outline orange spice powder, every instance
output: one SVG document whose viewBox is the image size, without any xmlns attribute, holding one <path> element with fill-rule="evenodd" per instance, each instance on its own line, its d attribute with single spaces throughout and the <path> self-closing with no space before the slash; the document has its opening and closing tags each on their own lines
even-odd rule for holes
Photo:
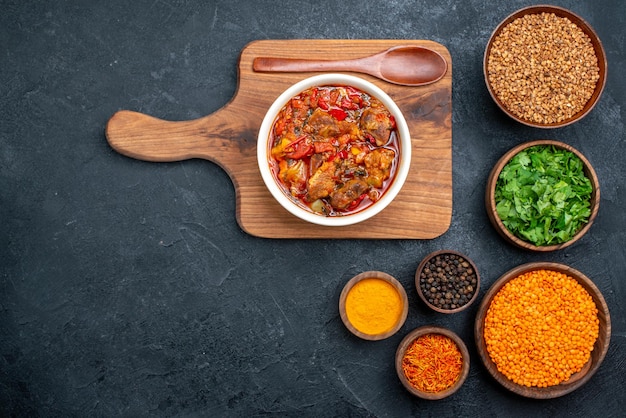
<svg viewBox="0 0 626 418">
<path fill-rule="evenodd" d="M 353 326 L 358 330 L 366 334 L 375 335 L 390 331 L 396 326 L 401 317 L 404 305 L 401 297 L 397 289 L 390 283 L 384 280 L 376 278 L 367 278 L 355 284 L 349 292 L 346 298 L 345 306 L 348 319 Z"/>
</svg>

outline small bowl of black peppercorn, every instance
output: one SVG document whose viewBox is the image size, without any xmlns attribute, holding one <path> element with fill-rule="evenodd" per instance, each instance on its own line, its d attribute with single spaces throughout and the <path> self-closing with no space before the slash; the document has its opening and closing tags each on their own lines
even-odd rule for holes
<svg viewBox="0 0 626 418">
<path fill-rule="evenodd" d="M 475 264 L 465 255 L 453 250 L 440 250 L 429 254 L 422 261 L 418 267 L 415 276 L 416 288 L 419 296 L 427 306 L 438 312 L 447 314 L 459 312 L 470 306 L 477 299 L 480 283 L 480 276 Z"/>
</svg>

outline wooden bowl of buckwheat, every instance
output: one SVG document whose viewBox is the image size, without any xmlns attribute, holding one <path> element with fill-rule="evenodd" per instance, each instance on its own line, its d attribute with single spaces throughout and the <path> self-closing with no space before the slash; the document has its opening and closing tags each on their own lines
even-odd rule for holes
<svg viewBox="0 0 626 418">
<path fill-rule="evenodd" d="M 556 128 L 568 125 L 581 119 L 591 111 L 597 102 L 605 86 L 607 71 L 606 55 L 600 40 L 591 26 L 580 17 L 568 10 L 557 6 L 539 5 L 521 9 L 511 14 L 499 24 L 488 41 L 484 56 L 484 77 L 489 92 L 498 107 L 514 120 L 529 126 L 543 128 Z"/>
</svg>

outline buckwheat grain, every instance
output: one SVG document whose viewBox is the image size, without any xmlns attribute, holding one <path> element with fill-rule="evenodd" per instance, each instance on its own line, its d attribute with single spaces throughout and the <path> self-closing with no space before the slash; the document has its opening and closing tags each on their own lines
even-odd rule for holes
<svg viewBox="0 0 626 418">
<path fill-rule="evenodd" d="M 553 13 L 528 14 L 507 24 L 495 39 L 489 53 L 487 69 L 488 79 L 495 95 L 509 111 L 525 121 L 542 124 L 553 124 L 569 120 L 582 110 L 593 94 L 599 77 L 598 60 L 590 39 L 583 30 L 566 17 L 559 17 Z"/>
</svg>

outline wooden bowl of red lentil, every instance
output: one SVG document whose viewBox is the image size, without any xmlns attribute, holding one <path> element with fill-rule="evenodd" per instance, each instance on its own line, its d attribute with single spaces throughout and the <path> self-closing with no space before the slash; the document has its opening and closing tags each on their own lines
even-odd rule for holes
<svg viewBox="0 0 626 418">
<path fill-rule="evenodd" d="M 448 314 L 459 312 L 466 309 L 476 300 L 480 285 L 480 277 L 477 267 L 471 259 L 462 253 L 452 250 L 438 250 L 427 255 L 420 263 L 415 274 L 415 285 L 419 297 L 427 306 L 437 312 Z"/>
<path fill-rule="evenodd" d="M 600 200 L 600 187 L 598 178 L 591 164 L 581 152 L 566 143 L 553 140 L 534 140 L 517 145 L 504 154 L 497 162 L 488 176 L 485 195 L 485 204 L 489 220 L 498 233 L 508 242 L 520 248 L 540 252 L 548 252 L 563 249 L 577 242 L 588 232 L 598 213 Z M 528 197 L 528 201 L 523 203 L 527 209 L 525 213 L 508 212 L 503 209 L 506 200 L 512 203 L 516 192 L 506 198 L 499 194 L 498 188 L 518 187 L 521 193 L 526 193 L 523 188 L 536 186 L 529 184 L 523 184 L 522 177 L 531 175 L 530 180 L 552 185 L 552 193 L 544 190 L 541 203 L 539 194 Z M 529 161 L 523 172 L 511 170 L 509 175 L 502 173 L 515 156 L 520 156 L 523 151 Z M 547 205 L 544 200 L 555 200 L 560 192 L 554 183 L 558 183 L 562 190 L 568 190 L 569 197 L 561 199 L 553 211 L 549 212 L 547 206 L 543 209 L 544 213 L 539 212 L 539 206 Z M 548 232 L 532 242 L 528 237 L 532 236 L 530 227 L 535 223 L 534 227 Z M 517 222 L 515 216 L 524 221 L 526 230 L 515 229 L 510 222 Z M 566 222 L 561 227 L 559 219 L 563 217 L 576 222 L 576 227 Z M 579 186 L 585 178 L 589 180 L 584 196 Z M 571 171 L 566 173 L 556 171 L 559 166 Z M 504 213 L 510 213 L 511 218 L 503 221 Z M 589 205 L 583 211 L 580 204 Z M 511 185 L 511 181 L 517 183 L 520 187 Z M 549 165 L 550 171 L 544 170 Z M 573 207 L 578 208 L 575 213 Z M 568 209 L 570 204 L 575 205 Z M 563 232 L 569 229 L 568 234 Z"/>
<path fill-rule="evenodd" d="M 578 389 L 590 380 L 600 366 L 608 350 L 611 332 L 611 323 L 608 307 L 601 293 L 594 283 L 581 272 L 566 265 L 549 262 L 534 262 L 518 266 L 501 276 L 485 294 L 478 311 L 475 323 L 475 341 L 480 358 L 491 375 L 503 386 L 510 391 L 529 398 L 546 399 L 559 397 Z"/>
<path fill-rule="evenodd" d="M 397 374 L 402 384 L 409 392 L 418 397 L 429 400 L 436 400 L 445 398 L 457 392 L 468 376 L 470 367 L 470 357 L 466 346 L 461 338 L 451 330 L 435 326 L 424 326 L 415 329 L 405 336 L 396 350 L 395 365 Z"/>
<path fill-rule="evenodd" d="M 545 5 L 538 5 L 521 9 L 508 16 L 496 27 L 487 44 L 484 56 L 484 76 L 488 91 L 499 108 L 514 120 L 529 126 L 543 128 L 558 128 L 574 123 L 588 114 L 596 104 L 605 86 L 607 74 L 607 64 L 605 52 L 601 42 L 593 28 L 579 16 L 564 8 Z"/>
</svg>

